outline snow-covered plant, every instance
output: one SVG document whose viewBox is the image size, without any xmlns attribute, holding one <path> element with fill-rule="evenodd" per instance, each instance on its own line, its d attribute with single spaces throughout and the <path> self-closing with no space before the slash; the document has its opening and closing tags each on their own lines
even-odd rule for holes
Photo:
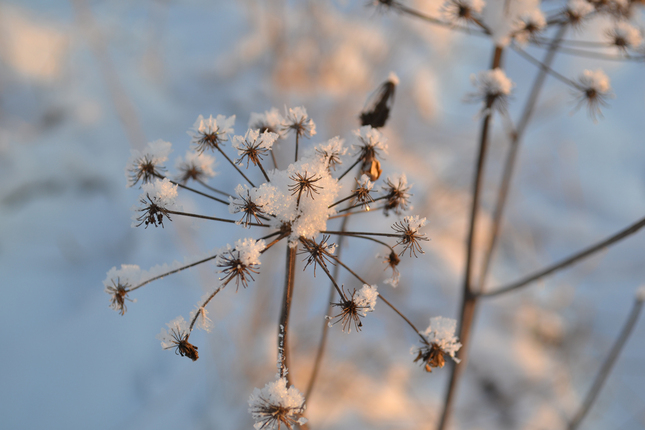
<svg viewBox="0 0 645 430">
<path fill-rule="evenodd" d="M 175 263 L 164 270 L 156 268 L 144 272 L 133 264 L 111 269 L 104 283 L 105 291 L 111 296 L 110 307 L 124 315 L 132 292 L 155 280 L 210 261 L 217 267 L 217 285 L 198 302 L 187 321 L 181 316 L 171 321 L 158 337 L 163 348 L 195 360 L 199 359 L 198 348 L 189 341 L 195 327 L 210 330 L 212 322 L 208 315 L 208 304 L 230 284 L 247 289 L 263 269 L 263 254 L 284 244 L 288 263 L 285 277 L 285 288 L 278 328 L 278 379 L 253 392 L 249 401 L 249 411 L 255 420 L 257 429 L 290 428 L 304 423 L 305 398 L 292 384 L 289 373 L 289 320 L 297 254 L 304 256 L 304 271 L 309 268 L 313 277 L 321 271 L 329 280 L 338 300 L 329 302 L 325 328 L 339 322 L 343 332 L 360 331 L 367 314 L 374 312 L 378 299 L 394 310 L 425 343 L 428 336 L 417 329 L 404 314 L 382 295 L 377 286 L 364 280 L 361 273 L 345 264 L 336 251 L 344 239 L 364 240 L 388 251 L 385 260 L 394 273 L 385 282 L 397 287 L 400 275 L 397 267 L 403 255 L 418 257 L 424 253 L 421 244 L 428 239 L 423 231 L 427 218 L 403 215 L 411 209 L 411 188 L 404 173 L 390 175 L 380 184 L 383 157 L 387 152 L 386 138 L 379 129 L 388 119 L 398 78 L 392 75 L 382 86 L 375 105 L 360 115 L 362 126 L 353 132 L 351 153 L 339 136 L 299 151 L 302 138 L 309 138 L 316 134 L 316 126 L 303 107 L 287 108 L 283 118 L 275 108 L 262 114 L 252 114 L 249 129 L 242 135 L 234 135 L 234 116 L 199 117 L 188 133 L 194 150 L 177 161 L 177 182 L 166 177 L 164 163 L 171 148 L 169 143 L 160 141 L 150 144 L 146 153 L 134 153 L 128 168 L 131 187 L 142 181 L 141 207 L 135 208 L 135 227 L 161 226 L 179 216 L 237 225 L 244 236 L 231 245 L 226 244 L 208 256 L 188 260 L 186 264 Z M 177 202 L 178 192 L 191 192 L 219 203 L 223 215 L 213 216 L 183 212 Z M 387 231 L 351 231 L 346 221 L 357 214 L 376 213 L 380 210 L 385 217 L 394 214 L 398 217 Z M 210 152 L 218 152 L 228 163 L 228 168 L 242 180 L 230 194 L 206 182 L 215 176 L 212 167 L 215 160 Z M 291 131 L 295 136 L 295 159 L 277 157 L 274 151 L 278 142 L 285 139 Z M 339 268 L 343 269 L 356 280 L 348 285 L 339 285 Z M 238 157 L 235 161 L 227 154 L 225 142 L 229 142 Z M 454 357 L 454 352 L 446 346 L 444 351 Z"/>
</svg>

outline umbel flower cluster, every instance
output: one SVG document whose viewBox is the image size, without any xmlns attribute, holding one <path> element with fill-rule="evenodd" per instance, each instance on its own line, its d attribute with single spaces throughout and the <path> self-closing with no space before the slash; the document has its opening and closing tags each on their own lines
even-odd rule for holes
<svg viewBox="0 0 645 430">
<path fill-rule="evenodd" d="M 162 348 L 194 361 L 199 358 L 198 348 L 189 341 L 195 327 L 209 330 L 208 305 L 229 283 L 246 290 L 260 272 L 264 253 L 284 242 L 287 256 L 284 297 L 278 330 L 278 372 L 276 380 L 253 392 L 249 400 L 249 411 L 255 420 L 257 429 L 288 428 L 304 423 L 305 398 L 291 383 L 289 373 L 288 324 L 297 255 L 302 256 L 305 270 L 328 277 L 337 297 L 329 306 L 328 316 L 320 323 L 340 326 L 343 332 L 360 331 L 367 314 L 373 312 L 378 301 L 395 310 L 420 338 L 421 346 L 416 361 L 422 360 L 426 369 L 443 366 L 443 354 L 454 358 L 459 345 L 454 337 L 455 323 L 433 322 L 427 332 L 420 332 L 378 289 L 340 259 L 338 250 L 344 238 L 369 241 L 384 251 L 385 273 L 392 273 L 384 282 L 396 288 L 400 278 L 398 266 L 402 258 L 419 257 L 423 252 L 425 218 L 406 214 L 410 209 L 411 187 L 404 174 L 382 176 L 382 160 L 388 149 L 386 139 L 380 130 L 389 116 L 397 80 L 393 75 L 379 90 L 375 104 L 360 115 L 361 127 L 353 131 L 351 146 L 339 137 L 301 148 L 302 139 L 316 136 L 316 126 L 303 107 L 285 109 L 284 116 L 275 108 L 261 114 L 253 113 L 243 135 L 234 135 L 235 116 L 198 117 L 189 132 L 191 149 L 176 161 L 176 173 L 168 176 L 165 164 L 173 147 L 170 143 L 159 140 L 152 142 L 142 151 L 133 151 L 126 170 L 129 186 L 140 186 L 142 193 L 133 215 L 132 227 L 166 227 L 178 216 L 238 225 L 243 237 L 232 244 L 226 244 L 208 255 L 145 270 L 133 265 L 111 268 L 104 282 L 105 290 L 111 297 L 110 307 L 123 315 L 131 293 L 155 280 L 210 261 L 217 267 L 218 285 L 199 301 L 187 320 L 179 315 L 158 335 Z M 217 217 L 185 212 L 176 201 L 180 190 L 221 203 L 222 217 Z M 381 212 L 386 216 L 394 215 L 391 230 L 385 232 L 351 231 L 347 222 L 354 215 Z M 239 176 L 241 181 L 231 194 L 208 183 L 214 175 L 215 156 L 224 158 L 228 169 Z M 286 144 L 291 134 L 295 141 L 295 158 L 275 157 L 276 143 Z M 351 275 L 351 285 L 339 285 L 338 280 L 341 268 Z M 340 225 L 334 229 L 329 226 L 334 221 Z"/>
</svg>

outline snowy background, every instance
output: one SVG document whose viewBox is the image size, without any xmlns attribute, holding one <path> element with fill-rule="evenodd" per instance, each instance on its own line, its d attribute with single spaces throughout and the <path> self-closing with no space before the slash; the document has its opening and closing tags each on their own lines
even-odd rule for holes
<svg viewBox="0 0 645 430">
<path fill-rule="evenodd" d="M 488 66 L 491 47 L 489 40 L 431 27 L 404 16 L 380 13 L 358 1 L 288 1 L 278 0 L 214 1 L 17 1 L 0 2 L 0 269 L 3 295 L 0 318 L 6 334 L 0 357 L 0 416 L 5 429 L 163 429 L 168 428 L 215 429 L 252 428 L 246 402 L 251 391 L 271 380 L 275 372 L 275 340 L 285 252 L 268 252 L 260 277 L 247 289 L 220 295 L 210 310 L 216 327 L 211 334 L 195 333 L 201 359 L 194 363 L 161 349 L 155 336 L 169 320 L 188 313 L 217 279 L 210 265 L 162 280 L 139 290 L 123 318 L 111 309 L 101 282 L 110 268 L 127 262 L 145 268 L 213 250 L 242 236 L 242 230 L 180 219 L 161 229 L 132 229 L 130 216 L 140 190 L 127 188 L 123 171 L 131 149 L 160 138 L 173 143 L 176 157 L 188 150 L 187 130 L 199 115 L 237 115 L 236 133 L 243 133 L 250 113 L 303 104 L 317 124 L 316 143 L 337 135 L 349 138 L 368 95 L 394 70 L 400 78 L 393 116 L 385 132 L 391 143 L 384 174 L 405 172 L 414 185 L 414 213 L 428 217 L 426 255 L 403 261 L 401 287 L 393 291 L 383 284 L 382 263 L 372 257 L 380 250 L 364 243 L 351 243 L 344 256 L 393 299 L 417 325 L 424 328 L 431 316 L 457 317 L 471 177 L 478 133 L 477 106 L 462 101 L 472 89 L 468 76 Z M 556 429 L 572 415 L 631 307 L 635 289 L 643 283 L 645 235 L 640 232 L 599 255 L 508 297 L 491 299 L 480 307 L 469 369 L 457 396 L 455 428 Z M 645 82 L 642 65 L 564 58 L 554 66 L 564 75 L 577 76 L 583 69 L 602 67 L 611 78 L 616 97 L 598 124 L 574 108 L 568 88 L 550 79 L 523 144 L 491 284 L 500 285 L 557 260 L 640 219 L 645 212 Z M 335 326 L 317 390 L 308 401 L 307 414 L 314 429 L 386 428 L 391 429 L 434 428 L 449 371 L 448 367 L 427 374 L 412 361 L 413 334 L 386 307 L 378 306 L 360 334 L 345 335 Z M 589 429 L 645 429 L 645 321 L 640 322 L 584 426 Z M 293 335 L 293 373 L 297 386 L 307 381 L 326 305 L 327 283 L 308 272 L 298 274 Z M 507 74 L 518 84 L 509 109 L 516 119 L 536 70 L 510 51 L 506 58 Z M 507 143 L 501 121 L 495 123 L 483 206 L 489 211 Z M 220 159 L 216 186 L 232 191 L 238 180 Z M 361 228 L 386 230 L 394 219 L 376 215 L 361 220 Z M 184 195 L 183 206 L 205 214 L 213 211 L 208 203 Z M 427 0 L 415 6 L 435 11 L 441 3 Z M 587 29 L 589 39 L 602 33 L 601 26 Z M 281 149 L 291 155 L 288 140 Z"/>
</svg>

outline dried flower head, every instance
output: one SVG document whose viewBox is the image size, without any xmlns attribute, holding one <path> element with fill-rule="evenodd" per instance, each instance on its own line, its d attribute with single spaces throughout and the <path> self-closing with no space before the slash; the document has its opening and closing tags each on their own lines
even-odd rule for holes
<svg viewBox="0 0 645 430">
<path fill-rule="evenodd" d="M 321 264 L 326 270 L 328 262 L 335 265 L 332 255 L 336 249 L 337 245 L 333 243 L 329 244 L 328 241 L 330 237 L 329 235 L 323 235 L 321 240 L 317 244 L 316 240 L 303 238 L 301 239 L 304 249 L 297 253 L 301 255 L 307 254 L 308 255 L 303 261 L 307 261 L 303 270 L 304 271 L 309 265 L 313 263 L 314 271 L 314 278 L 317 264 Z"/>
<path fill-rule="evenodd" d="M 384 207 L 384 212 L 387 217 L 390 211 L 394 211 L 395 214 L 400 215 L 411 208 L 409 201 L 412 194 L 408 192 L 412 186 L 408 184 L 406 175 L 403 173 L 397 176 L 388 176 L 385 182 L 385 186 L 381 190 L 386 193 L 386 203 Z"/>
<path fill-rule="evenodd" d="M 217 259 L 216 265 L 221 268 L 220 272 L 225 275 L 220 280 L 225 287 L 230 281 L 235 280 L 238 290 L 240 282 L 245 289 L 248 285 L 248 279 L 254 280 L 252 274 L 259 274 L 257 270 L 260 265 L 259 256 L 265 246 L 265 242 L 261 240 L 256 241 L 250 238 L 237 241 L 233 249 L 228 245 L 226 249 L 220 253 Z"/>
<path fill-rule="evenodd" d="M 282 124 L 284 119 L 277 108 L 273 107 L 270 111 L 266 111 L 262 114 L 258 113 L 251 113 L 248 125 L 250 129 L 259 129 L 261 133 L 267 132 L 276 133 L 281 137 L 282 129 Z"/>
<path fill-rule="evenodd" d="M 165 216 L 168 220 L 172 221 L 169 215 L 169 210 L 173 209 L 176 205 L 175 200 L 177 196 L 177 186 L 172 184 L 166 177 L 162 180 L 156 179 L 154 182 L 143 184 L 142 188 L 144 192 L 140 197 L 140 202 L 142 206 L 135 210 L 140 213 L 139 217 L 135 215 L 135 221 L 132 225 L 138 227 L 145 224 L 145 228 L 151 224 L 157 227 L 159 223 L 163 228 L 163 219 Z"/>
<path fill-rule="evenodd" d="M 419 232 L 420 228 L 424 226 L 426 222 L 426 218 L 419 218 L 419 216 L 406 216 L 403 220 L 395 223 L 392 228 L 402 236 L 400 238 L 395 246 L 401 245 L 405 248 L 399 253 L 399 256 L 403 254 L 408 250 L 410 250 L 410 256 L 414 255 L 417 258 L 417 252 L 423 254 L 424 252 L 421 247 L 419 241 L 428 241 L 429 239 L 423 234 Z"/>
<path fill-rule="evenodd" d="M 257 224 L 262 224 L 261 218 L 265 213 L 262 209 L 263 205 L 259 202 L 256 189 L 251 189 L 245 184 L 239 184 L 236 189 L 237 198 L 232 196 L 229 197 L 230 204 L 229 207 L 229 212 L 232 214 L 243 213 L 243 216 L 237 222 L 237 224 L 244 224 L 245 229 L 254 219 Z"/>
<path fill-rule="evenodd" d="M 295 424 L 303 425 L 307 422 L 306 418 L 302 417 L 305 409 L 305 400 L 303 395 L 293 386 L 287 388 L 287 379 L 283 377 L 273 382 L 267 383 L 263 389 L 255 388 L 249 399 L 249 411 L 255 421 L 254 428 L 257 430 L 272 430 L 279 429 L 284 425 L 287 429 L 292 430 Z"/>
<path fill-rule="evenodd" d="M 388 119 L 394 99 L 396 86 L 398 85 L 399 81 L 398 77 L 392 71 L 387 81 L 383 83 L 377 91 L 372 100 L 368 101 L 367 107 L 364 110 L 360 115 L 361 126 L 370 126 L 374 128 L 380 128 L 384 126 Z"/>
<path fill-rule="evenodd" d="M 594 7 L 591 3 L 586 0 L 569 0 L 566 7 L 565 14 L 572 26 L 579 26 L 582 21 L 586 17 L 592 12 L 594 11 Z"/>
<path fill-rule="evenodd" d="M 256 167 L 265 155 L 269 153 L 273 145 L 278 138 L 278 134 L 266 131 L 261 133 L 259 129 L 248 129 L 244 137 L 240 136 L 234 136 L 232 146 L 238 150 L 239 159 L 234 162 L 237 164 L 241 164 L 246 157 L 247 169 L 251 161 Z"/>
<path fill-rule="evenodd" d="M 417 355 L 413 362 L 421 361 L 425 366 L 426 372 L 431 372 L 433 368 L 440 368 L 444 366 L 445 362 L 444 354 L 448 354 L 457 364 L 461 360 L 455 357 L 455 353 L 461 348 L 461 344 L 458 339 L 454 334 L 456 329 L 456 320 L 442 317 L 435 317 L 430 319 L 430 325 L 423 334 L 422 346 L 411 351 Z"/>
<path fill-rule="evenodd" d="M 149 142 L 143 151 L 133 150 L 131 152 L 132 154 L 127 164 L 126 175 L 129 181 L 129 186 L 134 186 L 141 180 L 142 184 L 150 183 L 155 178 L 161 175 L 165 170 L 162 164 L 166 161 L 171 151 L 171 143 L 161 140 L 157 140 L 153 142 Z"/>
<path fill-rule="evenodd" d="M 342 164 L 341 157 L 347 153 L 348 149 L 343 144 L 344 140 L 337 136 L 325 142 L 313 147 L 313 151 L 320 160 L 320 161 L 326 165 L 328 171 L 336 170 L 336 166 Z M 312 156 L 310 152 L 308 156 Z"/>
<path fill-rule="evenodd" d="M 312 174 L 308 174 L 306 170 L 303 173 L 297 172 L 290 176 L 289 177 L 294 183 L 288 188 L 292 196 L 297 195 L 297 202 L 296 206 L 300 205 L 301 196 L 304 192 L 305 196 L 309 197 L 310 199 L 314 199 L 313 193 L 319 194 L 320 187 L 315 184 L 323 178 Z"/>
<path fill-rule="evenodd" d="M 367 313 L 374 310 L 378 295 L 377 286 L 364 284 L 362 288 L 358 292 L 354 289 L 349 298 L 344 291 L 339 303 L 332 303 L 332 306 L 340 308 L 338 315 L 325 317 L 329 320 L 329 327 L 341 322 L 343 327 L 342 331 L 350 334 L 352 323 L 356 331 L 360 331 L 362 327 L 361 317 L 365 317 Z"/>
<path fill-rule="evenodd" d="M 641 43 L 643 39 L 641 31 L 627 22 L 623 21 L 619 21 L 614 24 L 614 26 L 607 30 L 606 33 L 610 43 L 624 52 L 628 49 L 633 49 L 638 47 Z"/>
<path fill-rule="evenodd" d="M 513 32 L 515 40 L 521 44 L 525 44 L 532 39 L 543 30 L 546 25 L 546 20 L 544 15 L 540 9 L 536 8 L 519 16 L 514 25 Z"/>
<path fill-rule="evenodd" d="M 297 136 L 304 136 L 308 138 L 316 134 L 316 129 L 314 121 L 308 117 L 305 107 L 290 108 L 285 108 L 285 115 L 280 129 L 286 133 L 293 130 Z"/>
<path fill-rule="evenodd" d="M 501 112 L 505 112 L 508 99 L 514 84 L 505 74 L 503 70 L 499 68 L 489 70 L 480 71 L 477 75 L 471 75 L 472 84 L 477 87 L 477 91 L 468 95 L 467 100 L 474 102 L 484 102 L 483 114 L 492 109 L 495 109 Z"/>
<path fill-rule="evenodd" d="M 382 173 L 381 164 L 377 157 L 379 157 L 381 151 L 387 154 L 387 146 L 385 143 L 387 139 L 376 129 L 368 125 L 354 131 L 354 133 L 360 143 L 352 145 L 352 149 L 358 154 L 359 161 L 361 162 L 360 173 L 368 176 L 370 180 L 375 181 L 379 178 Z"/>
<path fill-rule="evenodd" d="M 370 193 L 374 185 L 370 180 L 368 176 L 364 174 L 359 178 L 361 179 L 356 179 L 356 188 L 351 191 L 355 196 L 356 201 L 364 206 L 366 210 L 370 210 L 369 203 L 374 201 Z"/>
<path fill-rule="evenodd" d="M 169 330 L 164 329 L 157 335 L 157 339 L 161 341 L 161 345 L 163 349 L 170 349 L 175 348 L 175 354 L 188 357 L 194 361 L 196 361 L 199 357 L 197 352 L 198 348 L 187 341 L 189 340 L 190 332 L 187 321 L 181 316 L 167 324 Z"/>
<path fill-rule="evenodd" d="M 388 255 L 382 257 L 383 259 L 383 263 L 387 265 L 384 270 L 391 269 L 392 271 L 392 276 L 384 281 L 384 283 L 388 284 L 395 288 L 398 287 L 400 277 L 400 273 L 397 267 L 401 261 L 397 253 L 392 250 Z M 381 256 L 377 255 L 377 258 Z"/>
<path fill-rule="evenodd" d="M 462 22 L 466 23 L 477 19 L 477 15 L 480 15 L 486 3 L 482 0 L 447 0 L 442 6 L 441 11 L 444 18 L 448 21 L 456 24 L 457 23 Z"/>
<path fill-rule="evenodd" d="M 602 117 L 601 106 L 604 107 L 608 106 L 607 99 L 613 97 L 613 93 L 611 91 L 610 80 L 602 70 L 599 69 L 594 71 L 585 69 L 578 79 L 579 90 L 573 93 L 577 100 L 577 104 L 574 110 L 578 109 L 586 103 L 588 112 L 592 119 L 596 122 L 598 116 Z"/>
<path fill-rule="evenodd" d="M 215 157 L 210 155 L 193 151 L 187 151 L 184 160 L 182 157 L 178 157 L 176 161 L 176 168 L 179 173 L 177 181 L 185 184 L 188 180 L 203 181 L 208 178 L 214 177 L 216 173 L 214 172 L 213 167 L 215 163 Z"/>
<path fill-rule="evenodd" d="M 218 148 L 222 142 L 228 141 L 228 135 L 234 132 L 233 126 L 235 122 L 235 115 L 228 118 L 222 115 L 218 115 L 215 119 L 211 115 L 208 119 L 204 119 L 203 115 L 199 115 L 193 126 L 187 133 L 191 138 L 191 142 L 194 146 L 195 152 L 202 153 L 207 149 L 212 150 Z"/>
<path fill-rule="evenodd" d="M 132 302 L 132 300 L 127 297 L 128 291 L 131 286 L 127 283 L 119 281 L 121 280 L 117 276 L 116 282 L 113 280 L 111 280 L 112 284 L 105 287 L 105 292 L 111 295 L 111 299 L 110 308 L 117 311 L 123 316 L 127 310 L 125 302 L 127 300 Z"/>
</svg>

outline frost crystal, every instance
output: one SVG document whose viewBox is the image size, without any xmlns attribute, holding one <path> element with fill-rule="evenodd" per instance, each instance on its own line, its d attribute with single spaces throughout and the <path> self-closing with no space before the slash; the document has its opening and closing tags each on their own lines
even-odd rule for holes
<svg viewBox="0 0 645 430">
<path fill-rule="evenodd" d="M 378 294 L 376 285 L 370 285 L 364 284 L 362 288 L 357 293 L 354 300 L 359 308 L 359 315 L 365 317 L 368 312 L 373 312 L 377 301 Z"/>
<path fill-rule="evenodd" d="M 190 314 L 189 320 L 192 321 L 196 317 L 196 327 L 210 333 L 212 326 L 212 320 L 208 316 L 208 311 L 205 307 L 201 306 L 197 306 Z M 201 302 L 204 302 L 205 300 L 211 294 L 209 294 L 202 298 Z"/>
<path fill-rule="evenodd" d="M 448 354 L 458 364 L 461 360 L 455 357 L 455 354 L 462 346 L 455 334 L 457 322 L 453 319 L 441 317 L 435 317 L 430 319 L 430 324 L 423 334 L 423 346 L 411 352 L 418 353 L 415 362 L 420 360 L 424 363 L 426 371 L 431 372 L 431 368 L 442 367 L 445 365 L 444 354 Z"/>
<path fill-rule="evenodd" d="M 344 140 L 337 136 L 324 143 L 319 144 L 305 152 L 305 157 L 312 158 L 318 157 L 320 162 L 328 166 L 328 170 L 335 170 L 337 165 L 342 164 L 341 157 L 347 154 L 348 148 L 344 147 Z"/>
<path fill-rule="evenodd" d="M 219 146 L 220 143 L 228 140 L 228 135 L 234 132 L 233 126 L 235 122 L 235 115 L 227 118 L 223 115 L 219 115 L 214 119 L 211 115 L 208 119 L 204 119 L 203 115 L 199 115 L 192 128 L 186 132 L 191 138 L 191 143 L 195 146 L 195 150 L 200 153 L 204 152 L 207 149 L 213 149 Z"/>
<path fill-rule="evenodd" d="M 303 395 L 293 386 L 287 388 L 287 380 L 283 377 L 273 382 L 267 383 L 263 389 L 255 388 L 249 399 L 249 411 L 255 421 L 254 428 L 257 430 L 270 430 L 279 429 L 283 424 L 287 429 L 291 430 L 295 424 L 304 424 L 308 421 L 302 415 L 305 409 L 305 400 Z"/>
<path fill-rule="evenodd" d="M 140 202 L 142 206 L 137 208 L 135 207 L 136 211 L 133 217 L 132 227 L 138 227 L 145 224 L 146 228 L 151 224 L 157 226 L 159 223 L 163 228 L 163 217 L 170 219 L 168 211 L 177 208 L 175 200 L 177 196 L 177 185 L 173 185 L 166 177 L 162 180 L 156 179 L 153 183 L 147 183 L 142 185 L 143 192 L 140 197 Z"/>
<path fill-rule="evenodd" d="M 178 157 L 176 161 L 176 168 L 179 172 L 177 180 L 185 184 L 189 179 L 198 180 L 202 180 L 207 177 L 214 177 L 216 174 L 213 168 L 215 161 L 215 157 L 207 154 L 200 153 L 193 151 L 187 151 L 184 160 L 182 157 Z"/>
<path fill-rule="evenodd" d="M 260 265 L 260 258 L 261 252 L 265 247 L 266 245 L 264 240 L 256 240 L 251 238 L 239 239 L 235 244 L 235 248 L 240 254 L 240 261 L 247 266 L 252 265 Z"/>
</svg>

